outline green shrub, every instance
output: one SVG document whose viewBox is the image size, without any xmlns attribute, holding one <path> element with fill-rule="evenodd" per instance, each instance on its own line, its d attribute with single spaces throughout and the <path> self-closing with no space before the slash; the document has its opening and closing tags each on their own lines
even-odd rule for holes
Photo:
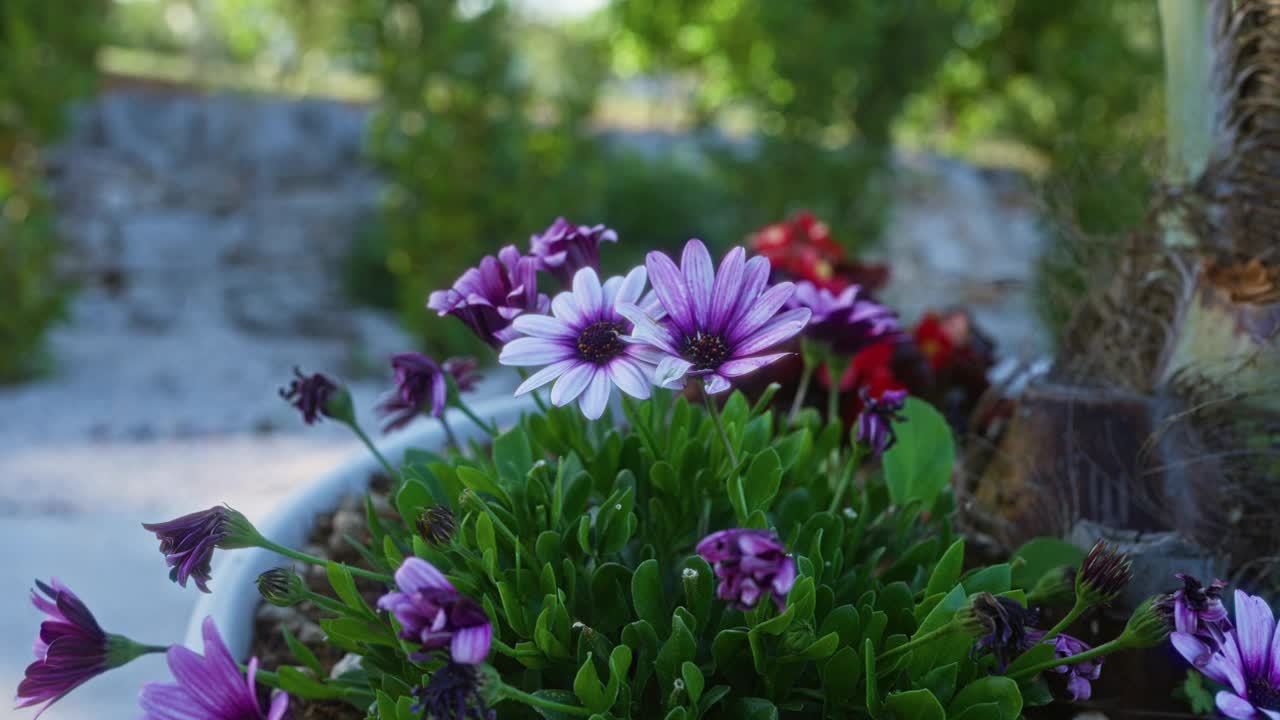
<svg viewBox="0 0 1280 720">
<path fill-rule="evenodd" d="M 42 349 L 45 330 L 60 317 L 68 289 L 54 268 L 59 246 L 53 230 L 52 213 L 42 185 L 38 148 L 55 138 L 64 125 L 68 101 L 92 89 L 101 15 L 100 3 L 71 0 L 7 0 L 0 8 L 0 308 L 0 382 L 10 382 L 28 377 L 43 367 Z"/>
</svg>

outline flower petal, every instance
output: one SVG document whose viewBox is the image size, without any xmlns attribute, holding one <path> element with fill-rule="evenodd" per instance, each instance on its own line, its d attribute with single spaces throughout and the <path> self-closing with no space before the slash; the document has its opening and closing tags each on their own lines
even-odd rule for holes
<svg viewBox="0 0 1280 720">
<path fill-rule="evenodd" d="M 745 250 L 740 247 L 734 247 L 723 259 L 716 275 L 710 301 L 708 324 L 709 331 L 714 334 L 721 335 L 736 305 L 742 284 L 745 262 Z"/>
<path fill-rule="evenodd" d="M 550 339 L 572 339 L 578 334 L 562 321 L 551 316 L 543 315 L 525 314 L 515 318 L 512 323 L 513 327 L 522 334 L 535 337 Z"/>
<path fill-rule="evenodd" d="M 620 304 L 616 308 L 620 315 L 634 324 L 631 336 L 624 336 L 624 341 L 649 344 L 671 355 L 680 355 L 675 347 L 675 339 L 667 329 L 656 322 L 636 305 L 628 304 Z"/>
<path fill-rule="evenodd" d="M 573 349 L 560 342 L 543 338 L 527 337 L 521 337 L 513 340 L 504 345 L 499 356 L 499 363 L 506 365 L 524 366 L 537 365 L 544 365 L 573 357 Z"/>
<path fill-rule="evenodd" d="M 811 311 L 806 308 L 797 308 L 780 314 L 772 321 L 749 336 L 741 339 L 735 346 L 733 350 L 735 358 L 747 356 L 766 350 L 793 337 L 804 329 L 811 315 Z"/>
<path fill-rule="evenodd" d="M 576 272 L 573 279 L 573 294 L 586 319 L 592 322 L 597 320 L 603 306 L 603 291 L 598 277 L 594 269 L 589 267 L 583 267 Z"/>
<path fill-rule="evenodd" d="M 451 639 L 450 648 L 451 657 L 455 662 L 463 664 L 479 664 L 484 662 L 488 656 L 492 639 L 492 627 L 487 623 L 476 626 L 463 628 L 455 631 Z"/>
<path fill-rule="evenodd" d="M 657 366 L 655 372 L 655 384 L 661 387 L 669 389 L 678 389 L 683 387 L 687 373 L 692 368 L 693 364 L 673 354 L 662 359 Z"/>
<path fill-rule="evenodd" d="M 1225 690 L 1217 693 L 1215 698 L 1218 709 L 1229 717 L 1238 720 L 1255 720 L 1257 711 L 1254 705 L 1234 693 Z"/>
<path fill-rule="evenodd" d="M 729 380 L 720 374 L 714 373 L 702 376 L 704 384 L 704 391 L 712 395 L 720 393 L 730 389 L 731 385 Z"/>
<path fill-rule="evenodd" d="M 656 251 L 648 254 L 646 258 L 646 268 L 652 285 L 666 313 L 680 330 L 688 335 L 695 330 L 693 309 L 684 277 L 671 259 L 664 254 Z"/>
<path fill-rule="evenodd" d="M 618 357 L 611 361 L 607 367 L 609 378 L 620 390 L 633 397 L 640 399 L 647 399 L 651 393 L 651 380 L 638 364 L 624 357 Z"/>
<path fill-rule="evenodd" d="M 744 338 L 748 337 L 771 320 L 794 293 L 794 284 L 784 281 L 762 293 L 757 300 L 742 299 L 747 304 L 745 310 L 741 309 L 741 319 L 726 328 L 726 339 L 732 344 L 736 344 Z"/>
<path fill-rule="evenodd" d="M 563 373 L 552 388 L 550 396 L 553 405 L 560 407 L 567 405 L 577 398 L 587 387 L 594 374 L 596 366 L 589 362 L 578 360 L 575 365 Z"/>
<path fill-rule="evenodd" d="M 626 275 L 618 289 L 616 296 L 611 304 L 628 303 L 636 303 L 643 293 L 647 278 L 647 271 L 643 265 L 634 268 Z"/>
<path fill-rule="evenodd" d="M 580 400 L 580 407 L 585 417 L 590 420 L 599 419 L 603 414 L 607 406 L 612 385 L 608 371 L 603 367 L 596 367 L 592 378 Z"/>
<path fill-rule="evenodd" d="M 771 269 L 769 261 L 761 256 L 756 256 L 746 262 L 738 295 L 734 300 L 735 304 L 725 326 L 726 330 L 733 328 L 750 309 L 755 303 L 766 287 Z"/>
<path fill-rule="evenodd" d="M 793 353 L 779 353 L 775 354 L 733 359 L 722 364 L 718 369 L 718 373 L 729 378 L 738 377 L 752 372 L 770 364 Z"/>
<path fill-rule="evenodd" d="M 516 398 L 538 388 L 556 379 L 579 362 L 579 359 L 571 358 L 554 363 L 534 373 L 518 386 L 513 394 Z"/>
<path fill-rule="evenodd" d="M 186 690 L 178 684 L 151 682 L 144 685 L 139 695 L 139 704 L 146 714 L 144 720 L 208 720 L 208 711 L 195 704 Z"/>
<path fill-rule="evenodd" d="M 454 587 L 436 567 L 427 561 L 416 557 L 406 558 L 394 575 L 397 587 L 402 593 L 416 593 L 425 590 L 454 590 Z"/>
<path fill-rule="evenodd" d="M 681 267 L 687 286 L 697 327 L 707 329 L 710 310 L 713 285 L 715 276 L 711 257 L 706 247 L 700 240 L 690 239 L 686 245 L 682 254 Z"/>
<path fill-rule="evenodd" d="M 1270 671 L 1270 647 L 1275 628 L 1274 616 L 1268 604 L 1262 599 L 1237 590 L 1235 594 L 1235 614 L 1237 625 L 1237 639 L 1244 666 L 1245 677 L 1267 677 Z"/>
<path fill-rule="evenodd" d="M 268 714 L 268 720 L 283 720 L 288 713 L 289 695 L 282 691 L 276 694 L 272 699 Z"/>
<path fill-rule="evenodd" d="M 553 315 L 567 326 L 572 327 L 582 327 L 588 324 L 586 316 L 571 292 L 561 292 L 552 300 L 551 307 Z"/>
<path fill-rule="evenodd" d="M 653 366 L 656 366 L 661 360 L 670 354 L 657 347 L 647 344 L 628 344 L 624 352 L 625 354 L 641 363 Z"/>
</svg>

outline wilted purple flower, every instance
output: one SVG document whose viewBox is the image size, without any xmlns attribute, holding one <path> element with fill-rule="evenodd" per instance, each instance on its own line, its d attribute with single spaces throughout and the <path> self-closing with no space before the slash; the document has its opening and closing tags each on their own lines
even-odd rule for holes
<svg viewBox="0 0 1280 720">
<path fill-rule="evenodd" d="M 404 352 L 392 355 L 391 364 L 395 374 L 395 388 L 378 406 L 379 413 L 388 419 L 383 428 L 383 432 L 390 432 L 404 427 L 424 411 L 428 411 L 434 417 L 440 417 L 444 410 L 448 393 L 447 382 L 444 369 L 431 358 L 417 352 Z"/>
<path fill-rule="evenodd" d="M 514 336 L 510 329 L 511 320 L 526 312 L 545 313 L 549 303 L 547 296 L 537 292 L 537 258 L 522 255 L 514 246 L 506 246 L 499 251 L 498 258 L 485 255 L 478 267 L 467 269 L 451 288 L 432 292 L 426 305 L 441 316 L 450 314 L 462 321 L 480 338 L 497 349 Z"/>
<path fill-rule="evenodd" d="M 202 592 L 210 592 L 207 583 L 210 578 L 210 564 L 215 548 L 232 549 L 256 545 L 257 532 L 242 514 L 226 506 L 215 506 L 206 510 L 193 513 L 162 523 L 143 523 L 144 529 L 154 533 L 160 541 L 160 550 L 166 557 L 166 561 L 170 568 L 170 578 L 184 588 L 191 578 Z"/>
<path fill-rule="evenodd" d="M 1129 555 L 1100 540 L 1095 544 L 1082 563 L 1076 578 L 1077 596 L 1090 606 L 1107 603 L 1116 597 L 1132 578 L 1132 562 Z"/>
<path fill-rule="evenodd" d="M 796 565 L 794 559 L 785 553 L 785 548 L 771 531 L 734 528 L 712 533 L 697 544 L 696 551 L 702 558 L 712 565 L 720 583 L 717 588 L 717 598 L 731 602 L 737 609 L 746 610 L 754 608 L 764 593 L 770 593 L 780 612 L 785 608 L 785 600 L 796 579 Z"/>
<path fill-rule="evenodd" d="M 457 529 L 456 519 L 449 507 L 442 505 L 432 505 L 421 510 L 417 516 L 415 525 L 419 537 L 429 544 L 436 546 L 450 544 Z"/>
<path fill-rule="evenodd" d="M 424 652 L 448 647 L 453 662 L 472 665 L 484 662 L 487 658 L 492 640 L 492 627 L 484 611 L 474 600 L 459 593 L 438 569 L 425 560 L 410 556 L 394 574 L 398 591 L 390 592 L 378 599 L 378 608 L 391 612 L 402 626 L 401 638 L 419 642 Z M 418 658 L 425 657 L 425 653 L 419 653 Z"/>
<path fill-rule="evenodd" d="M 537 259 L 539 268 L 553 274 L 566 286 L 581 268 L 599 269 L 599 246 L 601 242 L 618 242 L 616 232 L 601 225 L 589 226 L 573 224 L 560 217 L 540 235 L 531 236 L 531 255 Z"/>
<path fill-rule="evenodd" d="M 1164 606 L 1172 615 L 1176 631 L 1202 637 L 1217 643 L 1221 642 L 1225 633 L 1231 629 L 1231 624 L 1225 607 L 1221 600 L 1221 593 L 1226 583 L 1221 580 L 1215 580 L 1206 588 L 1198 579 L 1183 573 L 1178 573 L 1174 576 L 1183 582 L 1183 588 L 1164 596 L 1161 601 Z"/>
<path fill-rule="evenodd" d="M 725 257 L 717 271 L 713 271 L 711 256 L 703 243 L 695 239 L 686 243 L 679 268 L 665 253 L 650 252 L 645 263 L 663 313 L 652 315 L 632 305 L 620 305 L 619 311 L 636 325 L 630 340 L 656 347 L 663 355 L 656 370 L 656 384 L 669 388 L 683 387 L 687 375 L 703 377 L 705 391 L 714 394 L 730 389 L 730 379 L 750 373 L 783 357 L 789 353 L 760 354 L 799 334 L 812 314 L 807 307 L 778 312 L 794 294 L 794 284 L 786 282 L 768 288 L 769 260 L 758 256 L 746 261 L 743 248 L 733 248 Z"/>
<path fill-rule="evenodd" d="M 1175 631 L 1171 636 L 1172 643 L 1182 656 L 1205 676 L 1228 687 L 1215 695 L 1218 709 L 1229 717 L 1243 720 L 1280 719 L 1280 634 L 1277 630 L 1273 612 L 1264 600 L 1237 590 L 1235 594 L 1235 627 L 1226 633 L 1220 645 L 1213 647 L 1194 635 Z"/>
<path fill-rule="evenodd" d="M 1100 657 L 1068 665 L 1062 665 L 1051 668 L 1052 672 L 1067 675 L 1067 688 L 1073 702 L 1081 702 L 1089 699 L 1091 695 L 1091 682 L 1099 679 L 1104 658 Z M 1091 649 L 1089 645 L 1078 639 L 1065 634 L 1060 634 L 1053 639 L 1056 657 L 1063 659 L 1071 657 Z"/>
<path fill-rule="evenodd" d="M 1013 658 L 1037 644 L 1044 635 L 1033 627 L 1039 618 L 1038 612 L 1023 606 L 1014 599 L 983 592 L 975 597 L 968 612 L 985 634 L 979 639 L 974 648 L 975 654 L 991 653 L 995 658 L 997 672 L 1003 673 Z"/>
<path fill-rule="evenodd" d="M 474 665 L 450 662 L 432 673 L 426 685 L 412 690 L 417 700 L 411 709 L 415 715 L 436 720 L 493 720 L 496 716 L 496 711 L 489 709 L 480 694 L 481 676 Z"/>
<path fill-rule="evenodd" d="M 900 333 L 896 316 L 891 310 L 870 298 L 860 285 L 850 285 L 837 295 L 808 281 L 799 281 L 795 287 L 795 292 L 786 305 L 791 308 L 809 308 L 813 314 L 805 330 L 806 336 L 827 344 L 837 353 L 851 356 L 868 346 Z"/>
<path fill-rule="evenodd" d="M 550 396 L 553 405 L 563 406 L 577 399 L 584 415 L 590 419 L 598 419 L 603 413 L 614 385 L 633 397 L 644 399 L 650 396 L 654 366 L 661 357 L 653 348 L 623 341 L 633 326 L 619 314 L 619 306 L 638 302 L 646 281 L 646 269 L 638 266 L 625 277 L 610 277 L 602 286 L 594 270 L 588 267 L 578 271 L 573 280 L 573 289 L 557 295 L 552 304 L 553 316 L 528 314 L 515 319 L 512 328 L 526 336 L 512 340 L 502 350 L 498 362 L 507 365 L 523 366 L 546 365 L 521 384 L 514 393 L 519 396 L 555 380 Z"/>
<path fill-rule="evenodd" d="M 295 378 L 287 388 L 280 388 L 279 394 L 301 412 L 305 423 L 309 425 L 313 424 L 323 416 L 349 423 L 353 417 L 353 413 L 349 392 L 335 381 L 322 373 L 316 373 L 306 376 L 295 366 Z"/>
<path fill-rule="evenodd" d="M 140 693 L 140 704 L 145 713 L 144 720 L 281 720 L 286 717 L 289 700 L 287 693 L 277 692 L 265 713 L 262 709 L 257 698 L 255 678 L 258 667 L 257 657 L 249 659 L 247 672 L 243 674 L 221 638 L 211 617 L 203 623 L 204 657 L 182 646 L 174 646 L 168 650 L 167 663 L 177 683 L 147 683 Z"/>
<path fill-rule="evenodd" d="M 79 598 L 54 577 L 48 585 L 37 580 L 37 587 L 47 598 L 32 590 L 32 601 L 35 607 L 46 614 L 34 643 L 33 650 L 36 660 L 26 668 L 25 675 L 18 688 L 16 700 L 18 709 L 44 703 L 36 718 L 54 703 L 88 680 L 127 661 L 111 663 L 111 638 L 100 627 L 92 614 Z"/>
<path fill-rule="evenodd" d="M 896 434 L 894 423 L 905 422 L 906 418 L 900 414 L 904 407 L 908 393 L 903 390 L 885 390 L 877 397 L 872 398 L 864 387 L 861 392 L 863 408 L 858 418 L 856 441 L 866 448 L 873 457 L 878 457 L 891 448 L 896 442 Z"/>
<path fill-rule="evenodd" d="M 444 369 L 453 379 L 457 387 L 458 392 L 469 392 L 474 390 L 481 377 L 477 371 L 480 363 L 473 356 L 458 356 L 447 359 L 443 364 Z"/>
</svg>

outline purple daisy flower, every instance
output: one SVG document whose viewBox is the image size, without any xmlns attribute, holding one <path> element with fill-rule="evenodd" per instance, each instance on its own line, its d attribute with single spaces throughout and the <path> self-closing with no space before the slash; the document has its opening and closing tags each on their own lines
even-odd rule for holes
<svg viewBox="0 0 1280 720">
<path fill-rule="evenodd" d="M 302 374 L 299 368 L 294 367 L 295 378 L 287 388 L 280 388 L 279 394 L 302 413 L 304 422 L 309 425 L 314 424 L 323 416 L 342 421 L 348 421 L 352 416 L 351 400 L 348 391 L 332 379 L 322 373 L 315 373 L 308 376 Z"/>
<path fill-rule="evenodd" d="M 425 560 L 410 556 L 394 574 L 398 590 L 383 595 L 377 602 L 378 608 L 391 612 L 403 628 L 400 637 L 418 642 L 425 652 L 448 647 L 452 662 L 471 665 L 483 663 L 488 656 L 492 639 L 492 627 L 486 614 L 474 600 L 459 593 L 438 569 Z M 425 653 L 415 653 L 418 659 L 425 657 Z"/>
<path fill-rule="evenodd" d="M 412 689 L 415 700 L 411 710 L 425 718 L 443 720 L 494 720 L 497 712 L 488 708 L 480 692 L 481 676 L 474 665 L 449 662 L 432 673 L 426 685 Z"/>
<path fill-rule="evenodd" d="M 537 259 L 530 256 L 522 256 L 514 246 L 506 246 L 499 251 L 498 257 L 485 256 L 477 267 L 466 270 L 450 289 L 431 292 L 426 306 L 441 315 L 453 315 L 463 322 L 479 337 L 495 348 L 500 347 L 514 336 L 510 329 L 511 321 L 525 312 L 545 313 L 549 304 L 547 296 L 537 292 Z"/>
<path fill-rule="evenodd" d="M 47 598 L 32 590 L 32 602 L 46 617 L 33 644 L 33 650 L 36 660 L 26 668 L 25 675 L 18 688 L 16 700 L 18 709 L 45 703 L 36 716 L 86 681 L 124 662 L 113 664 L 109 661 L 111 637 L 103 631 L 92 614 L 80 599 L 54 577 L 48 585 L 37 580 L 37 587 Z"/>
<path fill-rule="evenodd" d="M 785 547 L 771 531 L 734 528 L 712 533 L 697 544 L 696 552 L 713 567 L 720 582 L 717 588 L 717 596 L 741 610 L 753 609 L 766 592 L 770 593 L 780 612 L 785 609 L 785 600 L 796 579 L 796 565 L 794 559 L 785 553 Z"/>
<path fill-rule="evenodd" d="M 809 308 L 813 314 L 805 330 L 806 336 L 827 344 L 837 353 L 851 356 L 868 346 L 900 333 L 900 328 L 895 314 L 886 307 L 875 301 L 858 285 L 850 285 L 837 295 L 808 281 L 799 281 L 796 285 L 794 294 L 786 306 L 792 308 Z"/>
<path fill-rule="evenodd" d="M 391 365 L 395 374 L 395 388 L 378 406 L 379 413 L 388 418 L 382 431 L 389 432 L 403 428 L 425 410 L 437 419 L 443 413 L 448 395 L 446 371 L 430 357 L 418 352 L 404 352 L 392 356 Z"/>
<path fill-rule="evenodd" d="M 526 336 L 510 341 L 502 350 L 498 361 L 505 365 L 523 366 L 546 365 L 516 388 L 515 395 L 522 395 L 555 380 L 550 396 L 553 405 L 564 406 L 577 399 L 584 415 L 589 419 L 597 419 L 604 413 L 613 385 L 635 398 L 645 399 L 650 396 L 654 366 L 661 357 L 651 347 L 624 342 L 632 326 L 619 312 L 619 306 L 639 302 L 646 280 L 646 268 L 636 267 L 625 278 L 614 276 L 601 285 L 593 268 L 581 268 L 574 277 L 572 290 L 558 294 L 552 304 L 553 316 L 525 314 L 514 321 L 512 329 Z"/>
<path fill-rule="evenodd" d="M 1176 631 L 1202 637 L 1220 644 L 1225 633 L 1231 629 L 1231 624 L 1225 607 L 1221 600 L 1221 593 L 1226 583 L 1221 580 L 1214 580 L 1207 588 L 1196 578 L 1183 573 L 1178 573 L 1174 576 L 1183 582 L 1184 587 L 1164 597 L 1162 604 L 1171 611 Z"/>
<path fill-rule="evenodd" d="M 444 369 L 453 379 L 457 387 L 458 392 L 468 392 L 473 391 L 482 377 L 477 371 L 480 365 L 476 358 L 469 356 L 460 356 L 447 359 L 443 364 Z"/>
<path fill-rule="evenodd" d="M 896 443 L 896 434 L 894 423 L 904 422 L 906 418 L 900 414 L 904 407 L 908 393 L 903 390 L 886 390 L 875 398 L 871 397 L 865 387 L 861 392 L 863 408 L 858 418 L 856 441 L 868 449 L 872 457 L 879 457 Z"/>
<path fill-rule="evenodd" d="M 585 267 L 599 271 L 599 247 L 601 242 L 618 242 L 616 232 L 601 225 L 589 226 L 573 224 L 560 217 L 541 234 L 531 237 L 531 255 L 537 259 L 539 269 L 549 272 L 567 286 L 577 271 Z"/>
<path fill-rule="evenodd" d="M 1025 607 L 1014 599 L 983 592 L 975 597 L 968 612 L 985 634 L 980 637 L 972 650 L 975 655 L 991 654 L 995 659 L 996 672 L 1003 673 L 1014 658 L 1039 643 L 1044 633 L 1034 628 L 1039 616 L 1037 611 Z"/>
<path fill-rule="evenodd" d="M 163 523 L 143 523 L 144 529 L 154 533 L 160 541 L 160 550 L 166 557 L 166 561 L 170 568 L 170 579 L 185 588 L 188 579 L 192 579 L 201 591 L 209 593 L 210 567 L 214 549 L 229 549 L 254 546 L 257 532 L 242 514 L 226 506 L 215 506 L 207 510 L 196 512 Z"/>
<path fill-rule="evenodd" d="M 147 683 L 140 693 L 140 704 L 145 713 L 143 720 L 281 720 L 287 715 L 289 698 L 285 692 L 275 694 L 267 711 L 263 711 L 258 701 L 255 680 L 258 664 L 257 657 L 249 659 L 247 672 L 243 674 L 221 638 L 211 617 L 203 623 L 204 657 L 180 645 L 168 649 L 167 662 L 177 683 Z"/>
<path fill-rule="evenodd" d="M 1052 668 L 1052 672 L 1067 675 L 1067 688 L 1073 702 L 1087 701 L 1091 696 L 1091 682 L 1099 679 L 1104 658 L 1098 658 L 1068 665 L 1062 665 Z M 1068 658 L 1091 649 L 1089 645 L 1078 639 L 1065 634 L 1060 634 L 1054 638 L 1055 656 L 1061 659 Z"/>
<path fill-rule="evenodd" d="M 743 248 L 733 248 L 725 257 L 717 271 L 713 271 L 711 256 L 703 243 L 695 239 L 686 243 L 679 268 L 665 253 L 650 252 L 645 263 L 662 311 L 653 315 L 633 305 L 620 305 L 619 312 L 636 325 L 628 341 L 652 345 L 664 355 L 656 368 L 656 383 L 667 388 L 683 387 L 687 375 L 702 377 L 706 392 L 714 394 L 730 389 L 730 379 L 749 373 L 790 354 L 786 353 L 761 354 L 803 331 L 812 313 L 808 308 L 796 308 L 778 313 L 795 292 L 794 284 L 786 282 L 767 288 L 770 266 L 768 260 L 758 256 L 746 261 Z"/>
<path fill-rule="evenodd" d="M 1264 600 L 1237 590 L 1235 594 L 1235 627 L 1226 633 L 1220 645 L 1212 647 L 1196 636 L 1185 632 L 1174 632 L 1171 636 L 1172 643 L 1182 656 L 1205 676 L 1228 687 L 1215 695 L 1218 709 L 1229 717 L 1241 720 L 1280 719 L 1280 634 L 1277 630 L 1273 612 Z"/>
</svg>

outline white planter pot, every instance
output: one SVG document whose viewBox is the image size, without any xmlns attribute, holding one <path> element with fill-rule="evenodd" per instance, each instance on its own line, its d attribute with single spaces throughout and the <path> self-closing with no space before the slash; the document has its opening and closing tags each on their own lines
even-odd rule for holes
<svg viewBox="0 0 1280 720">
<path fill-rule="evenodd" d="M 212 617 L 233 656 L 244 659 L 249 654 L 253 638 L 255 613 L 260 601 L 255 579 L 264 571 L 293 562 L 270 551 L 253 548 L 217 552 L 211 574 L 216 580 L 214 593 L 200 596 L 188 625 L 185 646 L 203 653 L 201 626 L 206 617 Z M 365 491 L 370 476 L 381 469 L 376 459 L 366 450 L 326 475 L 293 493 L 263 521 L 254 524 L 262 534 L 273 541 L 294 548 L 304 546 L 310 535 L 317 515 L 335 510 L 344 497 Z M 440 450 L 446 445 L 446 438 L 440 422 L 420 420 L 401 434 L 378 448 L 391 462 L 399 465 L 407 449 Z M 475 405 L 473 409 L 482 418 L 495 420 L 501 428 L 513 425 L 522 413 L 535 407 L 531 399 L 503 397 Z M 448 418 L 460 444 L 479 436 L 483 432 L 460 413 L 449 411 Z"/>
</svg>

